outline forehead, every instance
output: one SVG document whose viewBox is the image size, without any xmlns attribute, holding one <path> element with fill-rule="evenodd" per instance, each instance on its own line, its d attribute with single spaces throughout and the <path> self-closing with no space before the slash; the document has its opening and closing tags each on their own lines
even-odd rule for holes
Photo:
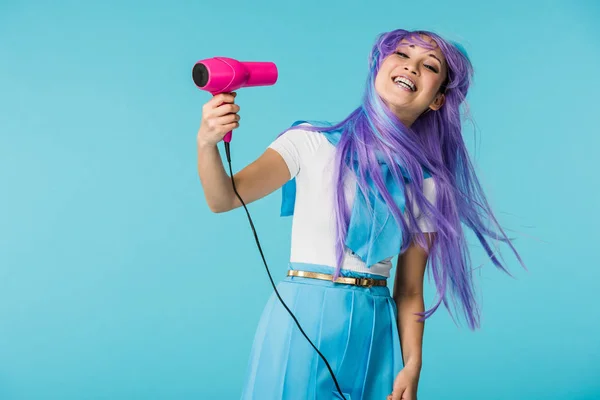
<svg viewBox="0 0 600 400">
<path fill-rule="evenodd" d="M 415 50 L 426 53 L 434 54 L 445 64 L 445 58 L 437 43 L 430 37 L 426 35 L 421 35 L 418 37 L 410 38 L 405 38 L 400 41 L 397 45 L 397 47 L 408 47 Z M 422 45 L 421 41 L 427 43 Z M 428 46 L 423 48 L 423 45 Z"/>
</svg>

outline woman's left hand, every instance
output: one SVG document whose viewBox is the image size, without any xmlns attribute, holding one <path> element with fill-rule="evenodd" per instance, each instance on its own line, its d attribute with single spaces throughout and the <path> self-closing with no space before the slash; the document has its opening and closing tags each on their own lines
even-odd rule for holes
<svg viewBox="0 0 600 400">
<path fill-rule="evenodd" d="M 417 388 L 421 369 L 409 366 L 405 366 L 398 374 L 393 385 L 393 390 L 386 400 L 417 400 Z"/>
</svg>

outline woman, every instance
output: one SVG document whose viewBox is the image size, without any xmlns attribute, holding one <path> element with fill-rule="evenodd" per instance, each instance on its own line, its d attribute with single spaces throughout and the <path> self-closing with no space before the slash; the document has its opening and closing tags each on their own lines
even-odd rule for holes
<svg viewBox="0 0 600 400">
<path fill-rule="evenodd" d="M 343 121 L 335 125 L 299 122 L 281 134 L 256 161 L 234 175 L 237 191 L 247 205 L 283 186 L 282 215 L 294 215 L 288 276 L 277 285 L 280 294 L 308 336 L 328 361 L 328 366 L 300 333 L 291 316 L 272 295 L 259 322 L 250 358 L 242 399 L 416 399 L 422 356 L 424 321 L 443 303 L 452 316 L 447 300 L 463 313 L 471 330 L 479 327 L 479 317 L 462 224 L 472 229 L 496 266 L 506 272 L 484 236 L 508 243 L 518 259 L 522 260 L 495 219 L 477 179 L 462 138 L 459 106 L 463 105 L 472 77 L 472 65 L 463 49 L 431 32 L 396 30 L 379 36 L 369 56 L 369 72 L 362 104 Z M 213 212 L 224 212 L 241 206 L 224 168 L 216 146 L 227 132 L 239 126 L 239 109 L 232 94 L 219 94 L 205 104 L 198 136 L 198 170 L 208 205 Z M 437 286 L 437 303 L 426 312 L 423 297 L 423 279 L 427 264 Z M 390 275 L 392 256 L 399 254 L 392 296 L 385 281 Z M 328 368 L 335 374 L 337 386 Z"/>
</svg>

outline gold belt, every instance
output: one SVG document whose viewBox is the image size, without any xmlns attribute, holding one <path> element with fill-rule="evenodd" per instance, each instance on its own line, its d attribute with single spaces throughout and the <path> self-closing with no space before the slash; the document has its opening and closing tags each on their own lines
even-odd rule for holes
<svg viewBox="0 0 600 400">
<path fill-rule="evenodd" d="M 333 283 L 340 283 L 359 286 L 363 287 L 382 286 L 386 286 L 387 284 L 386 279 L 359 278 L 345 277 L 338 277 Z M 291 276 L 309 278 L 332 281 L 334 275 L 313 272 L 296 270 L 288 270 L 287 276 Z"/>
</svg>

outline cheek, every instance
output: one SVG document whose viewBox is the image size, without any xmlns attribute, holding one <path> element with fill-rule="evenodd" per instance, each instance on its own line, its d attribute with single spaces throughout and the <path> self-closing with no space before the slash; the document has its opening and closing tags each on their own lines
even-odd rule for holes
<svg viewBox="0 0 600 400">
<path fill-rule="evenodd" d="M 379 73 L 376 78 L 375 81 L 375 89 L 381 94 L 384 90 L 386 83 L 386 81 L 385 74 Z"/>
<path fill-rule="evenodd" d="M 387 80 L 392 70 L 393 66 L 388 57 L 388 59 L 384 60 L 381 64 L 376 77 L 376 82 L 383 83 Z"/>
<path fill-rule="evenodd" d="M 384 77 L 382 73 L 378 74 L 375 81 L 376 85 L 380 86 L 382 85 L 384 81 Z"/>
<path fill-rule="evenodd" d="M 442 82 L 442 80 L 436 75 L 427 79 L 427 92 L 429 92 L 432 94 L 436 94 L 438 91 Z"/>
</svg>

